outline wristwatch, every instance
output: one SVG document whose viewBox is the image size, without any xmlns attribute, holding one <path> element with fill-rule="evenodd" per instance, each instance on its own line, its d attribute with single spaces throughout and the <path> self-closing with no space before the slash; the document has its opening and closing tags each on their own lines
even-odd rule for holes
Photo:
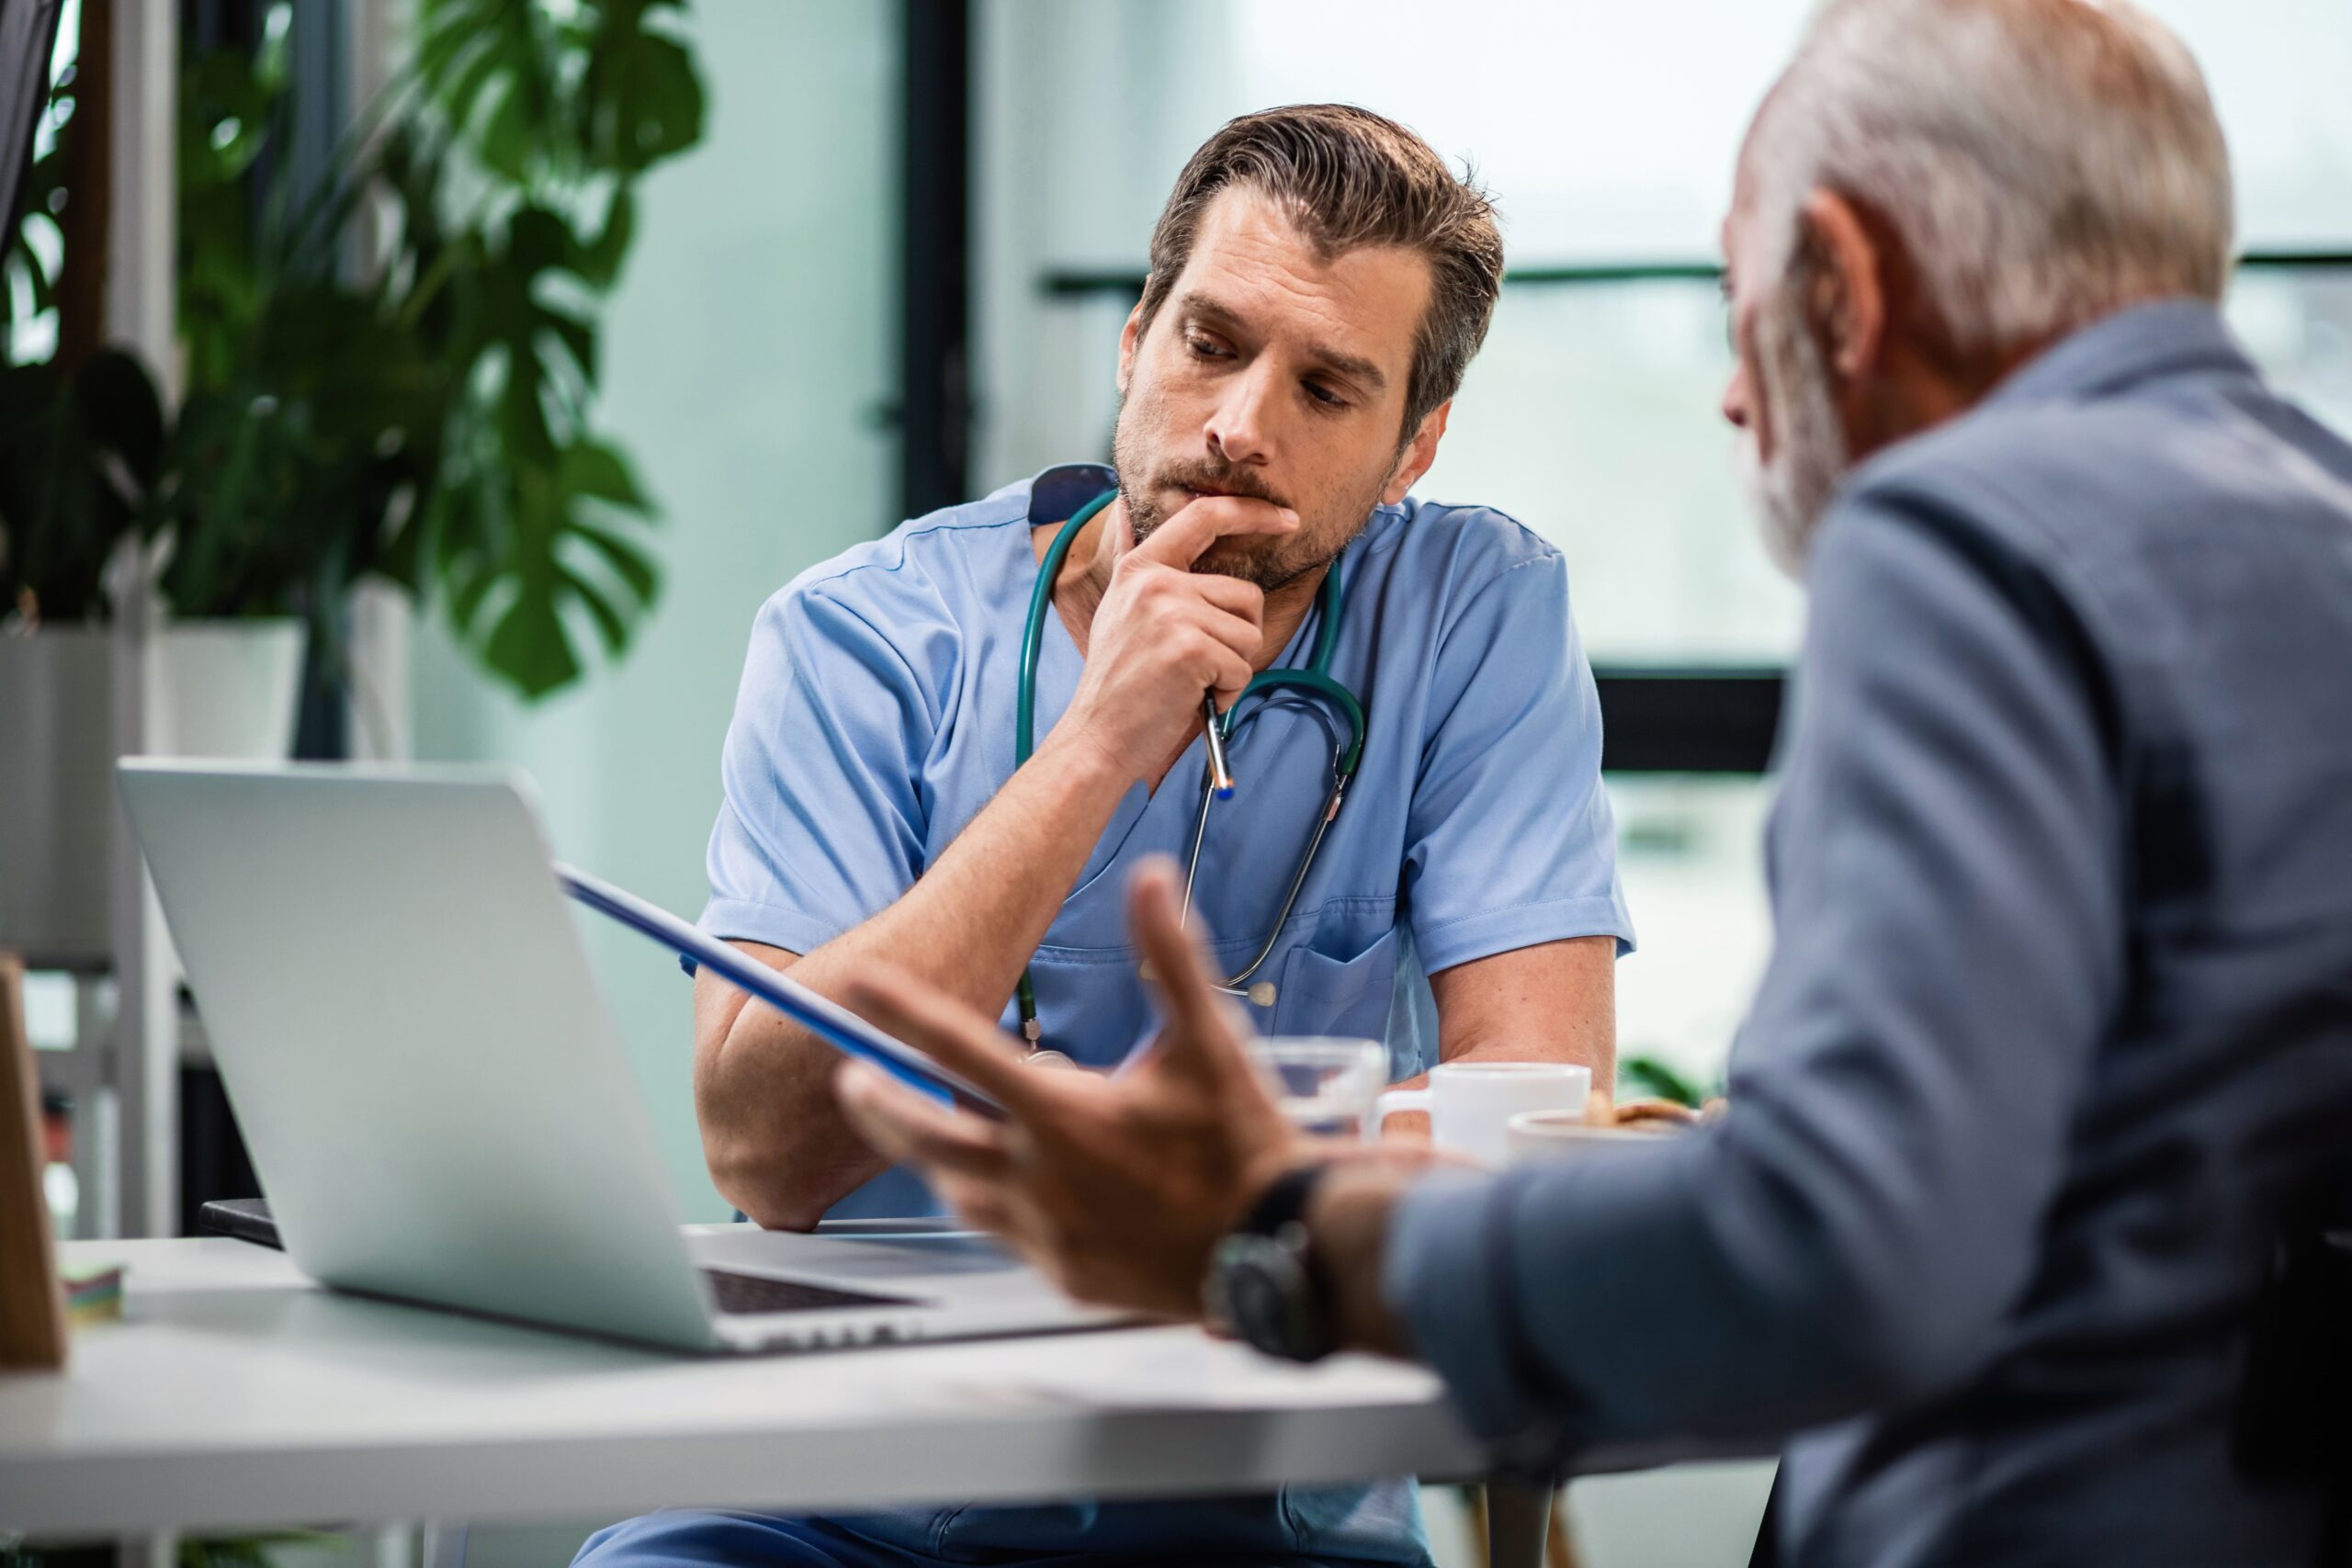
<svg viewBox="0 0 2352 1568">
<path fill-rule="evenodd" d="M 1313 1256 L 1313 1244 L 1304 1218 L 1312 1191 L 1329 1167 L 1312 1164 L 1283 1174 L 1264 1191 L 1238 1229 L 1217 1244 L 1204 1292 L 1209 1321 L 1266 1354 L 1301 1362 L 1316 1361 L 1335 1348 L 1326 1291 Z"/>
</svg>

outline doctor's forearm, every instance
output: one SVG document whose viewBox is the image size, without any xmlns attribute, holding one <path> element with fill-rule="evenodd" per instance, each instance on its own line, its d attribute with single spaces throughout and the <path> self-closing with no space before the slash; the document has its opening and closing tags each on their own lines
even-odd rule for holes
<svg viewBox="0 0 2352 1568">
<path fill-rule="evenodd" d="M 1440 1024 L 1440 1056 L 1444 1062 L 1539 1061 L 1583 1065 L 1591 1070 L 1593 1087 L 1606 1093 L 1613 1087 L 1615 1056 L 1614 972 L 1616 939 L 1604 935 L 1560 940 L 1496 954 L 1442 969 L 1430 978 Z M 1397 1118 L 1390 1130 L 1427 1131 L 1425 1115 Z M 1424 1087 L 1427 1074 L 1408 1081 L 1406 1087 Z"/>
<path fill-rule="evenodd" d="M 1086 744 L 1057 745 L 1052 736 L 899 901 L 789 964 L 795 979 L 838 1000 L 850 976 L 886 962 L 986 1012 L 999 1011 L 1081 871 L 1129 783 Z M 707 1024 L 696 1089 L 707 1157 L 720 1191 L 761 1224 L 801 1229 L 884 1166 L 842 1119 L 831 1095 L 831 1073 L 838 1057 L 831 1048 L 766 1009 L 743 1009 L 719 1029 Z"/>
<path fill-rule="evenodd" d="M 1075 883 L 1127 786 L 1083 747 L 1057 748 L 1049 741 L 963 829 L 927 872 L 895 903 L 805 958 L 799 976 L 830 995 L 841 995 L 850 974 L 883 961 L 987 1013 L 1000 1011 Z"/>
</svg>

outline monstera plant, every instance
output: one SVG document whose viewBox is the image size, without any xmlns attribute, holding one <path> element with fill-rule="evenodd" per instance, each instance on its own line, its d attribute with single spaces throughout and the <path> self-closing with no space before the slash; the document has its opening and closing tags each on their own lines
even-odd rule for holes
<svg viewBox="0 0 2352 1568">
<path fill-rule="evenodd" d="M 0 371 L 0 611 L 56 620 L 104 610 L 100 568 L 126 532 L 153 542 L 164 599 L 181 618 L 297 613 L 339 658 L 340 608 L 356 583 L 386 581 L 441 614 L 487 670 L 529 698 L 564 687 L 583 673 L 583 635 L 619 653 L 659 586 L 646 532 L 657 516 L 621 448 L 595 426 L 600 315 L 634 237 L 637 180 L 700 139 L 705 100 L 673 0 L 418 0 L 414 51 L 325 164 L 302 184 L 289 141 L 295 85 L 287 67 L 291 6 L 260 6 L 253 47 L 212 51 L 186 64 L 180 103 L 178 311 L 186 388 L 168 422 L 135 360 L 106 354 Z M 9 254 L 10 299 L 44 307 L 63 265 L 19 235 Z M 41 159 L 28 186 L 28 225 L 71 200 L 57 152 Z"/>
</svg>

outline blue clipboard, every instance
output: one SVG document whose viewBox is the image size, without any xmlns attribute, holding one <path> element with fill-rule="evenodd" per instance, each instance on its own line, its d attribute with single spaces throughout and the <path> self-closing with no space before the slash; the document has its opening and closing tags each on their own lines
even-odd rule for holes
<svg viewBox="0 0 2352 1568">
<path fill-rule="evenodd" d="M 608 883 L 560 863 L 553 869 L 570 897 L 648 937 L 700 967 L 706 967 L 770 1006 L 846 1055 L 881 1069 L 906 1085 L 939 1101 L 1000 1120 L 1005 1115 L 1001 1105 L 984 1091 L 819 993 L 708 935 L 673 914 Z"/>
</svg>

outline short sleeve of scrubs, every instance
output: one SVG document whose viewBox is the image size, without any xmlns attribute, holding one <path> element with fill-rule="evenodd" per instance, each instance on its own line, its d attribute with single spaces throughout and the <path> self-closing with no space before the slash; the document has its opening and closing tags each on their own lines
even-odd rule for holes
<svg viewBox="0 0 2352 1568">
<path fill-rule="evenodd" d="M 711 935 L 805 953 L 889 906 L 911 886 L 922 865 L 926 818 L 918 791 L 922 758 L 936 719 L 932 700 L 896 642 L 818 583 L 789 587 L 764 605 L 755 626 L 722 759 L 723 801 L 709 844 L 707 870 L 712 894 L 700 923 Z"/>
<path fill-rule="evenodd" d="M 1601 725 L 1597 693 L 1571 617 L 1565 562 L 1548 549 L 1513 562 L 1467 599 L 1439 645 L 1430 693 L 1430 720 L 1408 821 L 1404 880 L 1415 944 L 1425 973 L 1526 946 L 1578 936 L 1612 934 L 1622 953 L 1631 951 L 1633 930 L 1616 874 L 1613 817 L 1600 779 Z"/>
</svg>

